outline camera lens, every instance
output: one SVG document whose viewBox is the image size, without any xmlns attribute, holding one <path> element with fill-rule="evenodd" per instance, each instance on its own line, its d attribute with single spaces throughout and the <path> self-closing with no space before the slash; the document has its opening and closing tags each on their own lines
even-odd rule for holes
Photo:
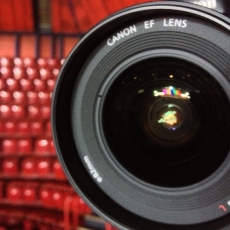
<svg viewBox="0 0 230 230">
<path fill-rule="evenodd" d="M 201 229 L 210 230 L 217 229 L 224 230 L 230 228 L 230 153 L 230 115 L 230 23 L 228 18 L 215 12 L 193 4 L 167 1 L 134 6 L 111 16 L 91 30 L 75 47 L 63 65 L 54 93 L 52 119 L 54 139 L 59 158 L 72 186 L 94 211 L 120 229 L 128 229 L 147 230 L 151 229 L 166 230 L 194 230 Z"/>
<path fill-rule="evenodd" d="M 145 60 L 129 67 L 117 77 L 108 89 L 103 107 L 103 120 L 104 135 L 112 153 L 125 169 L 142 180 L 155 185 L 166 187 L 178 187 L 187 186 L 199 182 L 211 175 L 223 162 L 228 154 L 229 144 L 224 138 L 219 138 L 222 132 L 229 124 L 229 102 L 225 93 L 222 88 L 212 76 L 201 68 L 189 62 L 173 58 L 160 58 Z"/>
</svg>

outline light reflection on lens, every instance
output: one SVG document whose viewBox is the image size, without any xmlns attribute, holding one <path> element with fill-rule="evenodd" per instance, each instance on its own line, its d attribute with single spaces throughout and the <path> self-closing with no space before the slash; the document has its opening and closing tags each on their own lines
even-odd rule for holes
<svg viewBox="0 0 230 230">
<path fill-rule="evenodd" d="M 153 92 L 155 97 L 169 97 L 183 99 L 190 99 L 190 93 L 182 90 L 183 89 L 176 88 L 172 86 L 167 86 L 169 87 L 164 87 L 163 89 L 159 90 L 154 90 Z"/>
<path fill-rule="evenodd" d="M 179 128 L 183 122 L 183 118 L 181 113 L 179 109 L 172 104 L 170 104 L 163 109 L 163 112 L 160 113 L 159 117 L 160 118 L 156 121 L 160 124 L 165 128 L 168 130 L 172 130 L 173 131 L 177 130 L 177 128 Z"/>
</svg>

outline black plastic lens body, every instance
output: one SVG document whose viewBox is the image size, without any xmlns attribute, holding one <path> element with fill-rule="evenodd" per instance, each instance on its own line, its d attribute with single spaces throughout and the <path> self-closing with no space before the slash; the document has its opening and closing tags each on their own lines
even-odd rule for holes
<svg viewBox="0 0 230 230">
<path fill-rule="evenodd" d="M 230 101 L 230 20 L 224 16 L 213 11 L 196 5 L 170 1 L 139 5 L 125 10 L 110 17 L 91 30 L 75 47 L 62 68 L 54 93 L 52 118 L 54 138 L 58 155 L 66 174 L 74 188 L 95 211 L 120 229 L 130 229 L 147 230 L 152 229 L 165 230 L 230 229 L 230 153 Z"/>
</svg>

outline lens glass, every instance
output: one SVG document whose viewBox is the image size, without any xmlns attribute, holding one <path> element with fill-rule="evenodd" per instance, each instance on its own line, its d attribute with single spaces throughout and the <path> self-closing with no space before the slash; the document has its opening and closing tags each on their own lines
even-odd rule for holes
<svg viewBox="0 0 230 230">
<path fill-rule="evenodd" d="M 111 154 L 119 163 L 124 169 L 136 177 L 144 181 L 154 185 L 166 187 L 179 187 L 191 185 L 203 180 L 215 172 L 223 162 L 228 154 L 230 142 L 224 136 L 228 135 L 228 131 L 230 127 L 230 110 L 229 101 L 223 89 L 215 78 L 202 68 L 190 62 L 174 58 L 168 58 L 155 58 L 142 61 L 131 66 L 121 73 L 108 88 L 105 98 L 102 111 L 102 119 L 103 133 Z"/>
</svg>

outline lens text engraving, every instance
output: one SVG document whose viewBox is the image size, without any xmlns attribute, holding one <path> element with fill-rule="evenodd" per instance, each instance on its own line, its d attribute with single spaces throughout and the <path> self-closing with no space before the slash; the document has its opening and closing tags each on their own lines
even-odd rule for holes
<svg viewBox="0 0 230 230">
<path fill-rule="evenodd" d="M 137 32 L 137 29 L 135 25 L 131 25 L 133 26 L 130 26 L 117 33 L 111 37 L 107 40 L 107 44 L 110 46 L 114 45 L 115 43 L 124 38 L 129 36 L 134 33 Z"/>
<path fill-rule="evenodd" d="M 164 19 L 163 23 L 164 27 L 175 27 L 186 28 L 187 26 L 187 20 L 179 19 L 169 18 L 171 19 Z"/>
<path fill-rule="evenodd" d="M 149 29 L 152 28 L 155 23 L 155 21 L 153 20 L 147 20 L 149 21 L 145 21 L 144 24 L 145 29 Z"/>
<path fill-rule="evenodd" d="M 102 178 L 94 167 L 90 160 L 88 156 L 85 156 L 84 159 L 85 162 L 90 172 L 90 173 L 93 177 L 98 183 L 101 183 L 103 179 Z"/>
</svg>

